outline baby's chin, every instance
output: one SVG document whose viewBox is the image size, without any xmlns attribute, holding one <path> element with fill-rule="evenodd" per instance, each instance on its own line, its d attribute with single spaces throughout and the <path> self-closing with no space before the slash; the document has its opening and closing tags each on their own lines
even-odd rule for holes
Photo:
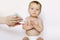
<svg viewBox="0 0 60 40">
<path fill-rule="evenodd" d="M 39 17 L 36 15 L 32 15 L 32 17 Z"/>
<path fill-rule="evenodd" d="M 31 14 L 31 16 L 35 16 L 35 17 L 39 15 L 35 14 Z"/>
</svg>

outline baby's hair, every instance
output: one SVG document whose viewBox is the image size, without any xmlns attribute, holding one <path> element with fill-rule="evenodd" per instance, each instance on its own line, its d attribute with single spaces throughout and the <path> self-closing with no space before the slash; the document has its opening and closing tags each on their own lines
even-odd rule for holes
<svg viewBox="0 0 60 40">
<path fill-rule="evenodd" d="M 39 4 L 40 5 L 40 9 L 41 9 L 41 5 L 42 6 L 40 2 L 36 1 L 32 1 L 31 3 L 30 1 L 29 8 L 31 4 L 34 3 Z"/>
</svg>

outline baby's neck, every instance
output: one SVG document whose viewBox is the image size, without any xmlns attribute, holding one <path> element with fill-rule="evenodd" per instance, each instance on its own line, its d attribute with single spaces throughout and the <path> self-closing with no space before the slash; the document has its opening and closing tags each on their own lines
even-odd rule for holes
<svg viewBox="0 0 60 40">
<path fill-rule="evenodd" d="M 37 20 L 39 18 L 37 17 L 29 16 L 30 19 Z"/>
<path fill-rule="evenodd" d="M 36 16 L 29 16 L 33 18 L 39 18 Z"/>
</svg>

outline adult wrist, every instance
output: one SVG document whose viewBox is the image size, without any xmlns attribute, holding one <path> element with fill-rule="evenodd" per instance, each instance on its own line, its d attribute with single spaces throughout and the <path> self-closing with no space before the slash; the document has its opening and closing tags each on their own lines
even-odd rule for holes
<svg viewBox="0 0 60 40">
<path fill-rule="evenodd" d="M 0 24 L 6 24 L 6 17 L 0 17 Z"/>
</svg>

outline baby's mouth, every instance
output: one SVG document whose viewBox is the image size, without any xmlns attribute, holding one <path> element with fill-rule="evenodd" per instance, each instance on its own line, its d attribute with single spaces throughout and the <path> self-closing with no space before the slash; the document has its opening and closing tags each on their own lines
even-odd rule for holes
<svg viewBox="0 0 60 40">
<path fill-rule="evenodd" d="M 35 14 L 37 13 L 32 13 Z"/>
</svg>

